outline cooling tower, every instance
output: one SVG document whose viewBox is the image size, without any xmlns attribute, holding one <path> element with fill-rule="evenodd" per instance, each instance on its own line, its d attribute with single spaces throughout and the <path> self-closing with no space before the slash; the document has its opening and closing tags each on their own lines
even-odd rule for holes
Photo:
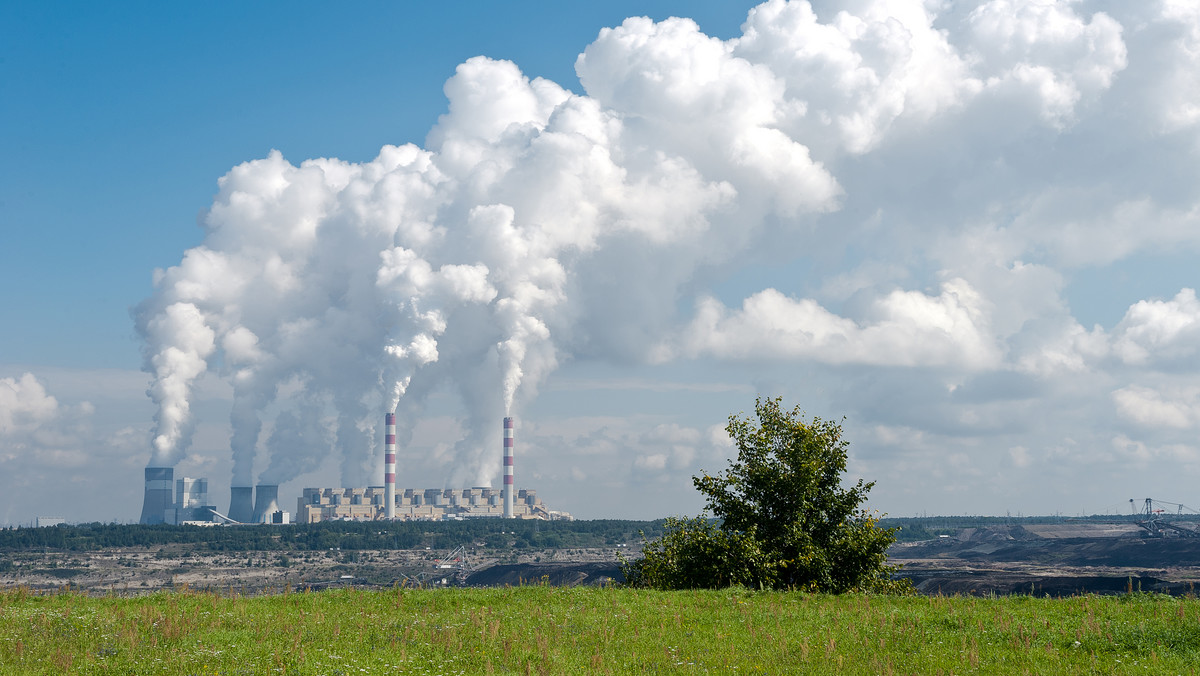
<svg viewBox="0 0 1200 676">
<path fill-rule="evenodd" d="M 505 417 L 503 421 L 504 431 L 504 461 L 503 494 L 504 498 L 503 513 L 503 518 L 513 518 L 514 488 L 513 480 L 514 462 L 514 425 L 512 417 Z"/>
<path fill-rule="evenodd" d="M 270 518 L 273 513 L 280 510 L 278 503 L 278 485 L 274 485 L 258 484 L 255 489 L 255 498 L 253 515 L 251 519 L 251 523 L 266 523 L 270 522 Z"/>
<path fill-rule="evenodd" d="M 253 488 L 249 486 L 235 486 L 231 488 L 231 500 L 229 510 L 227 516 L 233 520 L 242 523 L 251 523 L 253 516 Z"/>
<path fill-rule="evenodd" d="M 395 476 L 396 442 L 395 413 L 386 413 L 385 418 L 385 465 L 384 469 L 385 475 L 385 518 L 390 519 L 395 519 Z"/>
<path fill-rule="evenodd" d="M 174 506 L 173 491 L 173 468 L 165 467 L 146 467 L 145 472 L 145 487 L 143 507 L 140 519 L 140 524 L 157 524 L 164 523 L 164 512 Z"/>
</svg>

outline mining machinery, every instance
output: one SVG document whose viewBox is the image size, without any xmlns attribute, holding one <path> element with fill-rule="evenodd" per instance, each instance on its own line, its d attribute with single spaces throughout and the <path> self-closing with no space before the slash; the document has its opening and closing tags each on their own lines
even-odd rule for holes
<svg viewBox="0 0 1200 676">
<path fill-rule="evenodd" d="M 1172 506 L 1176 515 L 1181 515 L 1185 513 L 1196 514 L 1197 510 L 1182 504 L 1148 498 L 1145 498 L 1143 507 L 1139 513 L 1134 499 L 1130 499 L 1131 508 L 1135 517 L 1135 523 L 1143 529 L 1145 537 L 1157 538 L 1168 537 L 1175 537 L 1196 538 L 1200 537 L 1200 531 L 1177 524 L 1166 521 L 1164 516 L 1169 511 L 1161 506 Z"/>
</svg>

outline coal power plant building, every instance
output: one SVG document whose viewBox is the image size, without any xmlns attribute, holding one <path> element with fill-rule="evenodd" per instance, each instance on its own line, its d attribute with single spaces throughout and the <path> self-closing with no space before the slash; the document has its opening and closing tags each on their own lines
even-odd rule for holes
<svg viewBox="0 0 1200 676">
<path fill-rule="evenodd" d="M 512 509 L 504 504 L 501 490 L 487 487 L 462 489 L 414 488 L 396 489 L 392 511 L 394 519 L 429 521 L 452 520 L 475 518 L 504 518 L 508 512 L 514 515 L 510 518 L 552 520 L 573 520 L 569 513 L 549 509 L 537 496 L 533 489 L 520 489 L 515 491 Z M 385 487 L 361 488 L 305 488 L 301 497 L 297 499 L 296 523 L 315 523 L 334 520 L 370 520 L 387 519 L 386 499 L 387 491 Z"/>
<path fill-rule="evenodd" d="M 513 417 L 503 418 L 502 488 L 476 487 L 458 489 L 412 488 L 397 489 L 395 413 L 385 415 L 383 450 L 384 486 L 323 488 L 305 488 L 296 503 L 295 523 L 310 523 L 334 520 L 429 520 L 481 518 L 572 520 L 570 513 L 550 509 L 540 501 L 533 489 L 515 489 L 515 426 Z M 291 513 L 282 510 L 278 485 L 231 486 L 229 510 L 223 515 L 208 503 L 208 483 L 206 479 L 174 479 L 172 467 L 147 467 L 145 471 L 145 494 L 140 522 L 144 524 L 200 522 L 216 521 L 228 524 L 284 524 L 293 522 Z"/>
<path fill-rule="evenodd" d="M 261 485 L 257 487 L 257 501 L 253 498 L 256 489 L 233 487 L 234 506 L 245 519 L 234 519 L 217 511 L 216 507 L 208 502 L 208 479 L 184 477 L 173 481 L 173 468 L 147 468 L 144 501 L 140 523 L 145 524 L 229 523 L 290 523 L 290 513 L 281 510 L 278 501 L 278 485 Z"/>
<path fill-rule="evenodd" d="M 189 522 L 209 522 L 213 520 L 214 507 L 208 501 L 208 481 L 204 478 L 194 479 L 187 476 L 174 481 L 173 468 L 145 468 L 145 492 L 140 524 L 179 524 Z"/>
<path fill-rule="evenodd" d="M 390 413 L 385 416 L 384 453 L 384 486 L 364 487 L 305 488 L 301 497 L 297 499 L 296 523 L 314 523 L 333 520 L 375 520 L 379 519 L 428 520 L 479 518 L 509 518 L 555 520 L 572 520 L 570 513 L 550 509 L 540 501 L 533 489 L 514 489 L 515 451 L 515 426 L 513 417 L 503 418 L 502 476 L 504 488 L 477 487 L 456 489 L 420 488 L 396 488 L 396 464 L 395 415 Z"/>
</svg>

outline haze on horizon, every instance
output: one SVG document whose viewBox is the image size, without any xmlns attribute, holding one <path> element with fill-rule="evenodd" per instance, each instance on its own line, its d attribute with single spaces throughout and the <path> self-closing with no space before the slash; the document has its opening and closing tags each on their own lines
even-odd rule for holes
<svg viewBox="0 0 1200 676">
<path fill-rule="evenodd" d="M 691 475 L 723 468 L 731 449 L 722 429 L 728 414 L 752 410 L 755 394 L 777 395 L 817 416 L 845 420 L 853 476 L 878 481 L 869 506 L 892 514 L 1124 513 L 1132 496 L 1192 504 L 1200 458 L 1200 308 L 1195 261 L 1200 234 L 1200 8 L 1189 2 L 854 0 L 815 2 L 772 0 L 762 4 L 673 3 L 545 12 L 529 3 L 462 19 L 441 9 L 288 6 L 64 10 L 20 2 L 3 8 L 3 169 L 0 192 L 0 524 L 53 515 L 76 521 L 137 519 L 146 464 L 208 478 L 213 504 L 228 505 L 228 486 L 279 482 L 285 506 L 306 486 L 381 484 L 381 415 L 395 405 L 400 418 L 399 487 L 499 485 L 500 416 L 517 415 L 517 484 L 581 518 L 649 518 L 700 511 Z"/>
</svg>

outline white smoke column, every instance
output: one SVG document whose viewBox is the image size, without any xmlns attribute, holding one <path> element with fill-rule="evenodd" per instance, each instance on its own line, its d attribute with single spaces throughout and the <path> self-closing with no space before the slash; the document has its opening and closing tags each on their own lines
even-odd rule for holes
<svg viewBox="0 0 1200 676">
<path fill-rule="evenodd" d="M 494 315 L 504 337 L 495 347 L 500 353 L 505 410 L 510 410 L 523 377 L 524 363 L 533 341 L 548 341 L 550 334 L 540 318 L 563 299 L 562 288 L 567 276 L 557 258 L 564 247 L 590 247 L 594 227 L 564 228 L 548 219 L 570 219 L 562 213 L 541 215 L 542 204 L 554 188 L 543 184 L 545 175 L 520 176 L 522 163 L 534 167 L 541 162 L 529 144 L 560 106 L 569 100 L 569 92 L 544 79 L 527 80 L 514 64 L 477 57 L 461 65 L 444 89 L 450 101 L 450 111 L 430 134 L 430 145 L 438 154 L 439 165 L 446 174 L 465 176 L 467 186 L 454 205 L 467 214 L 467 226 L 456 241 L 486 265 L 498 292 Z M 517 223 L 514 203 L 530 202 L 529 216 L 536 221 Z M 553 354 L 553 347 L 544 343 L 541 352 Z M 526 196 L 513 192 L 533 191 Z"/>
<path fill-rule="evenodd" d="M 194 382 L 207 368 L 207 359 L 214 349 L 214 333 L 196 306 L 186 303 L 175 303 L 168 306 L 163 313 L 151 319 L 145 327 L 145 333 L 150 339 L 151 345 L 161 348 L 147 355 L 147 363 L 155 378 L 148 393 L 158 407 L 152 439 L 153 451 L 150 465 L 156 467 L 173 467 L 183 456 L 189 444 L 193 425 L 190 408 L 190 401 Z"/>
<path fill-rule="evenodd" d="M 402 247 L 394 247 L 380 253 L 381 262 L 376 277 L 376 285 L 382 294 L 393 303 L 392 336 L 384 349 L 390 359 L 385 372 L 384 387 L 391 387 L 385 411 L 394 412 L 400 399 L 405 393 L 415 370 L 438 359 L 438 338 L 446 329 L 446 313 L 463 303 L 486 304 L 495 297 L 496 291 L 488 281 L 488 268 L 483 265 L 446 264 L 436 270 L 413 251 Z"/>
<path fill-rule="evenodd" d="M 457 396 L 463 405 L 464 413 L 458 424 L 462 435 L 450 450 L 453 460 L 445 465 L 445 487 L 492 486 L 497 480 L 497 464 L 495 460 L 496 434 L 495 415 L 502 407 L 501 391 L 499 386 L 499 361 L 495 346 L 501 336 L 489 307 L 467 306 L 460 309 L 450 317 L 449 328 L 441 344 L 441 359 L 423 368 L 402 400 L 397 411 L 397 442 L 401 449 L 407 448 L 412 438 L 412 424 L 420 419 L 424 400 L 436 391 L 444 389 Z"/>
<path fill-rule="evenodd" d="M 226 333 L 221 340 L 221 345 L 224 362 L 234 388 L 234 398 L 231 417 L 232 486 L 251 486 L 252 482 L 256 447 L 263 425 L 261 411 L 274 397 L 276 389 L 262 386 L 263 381 L 274 383 L 275 379 L 263 373 L 267 366 L 268 358 L 259 347 L 259 338 L 254 332 L 244 326 L 237 326 Z"/>
<path fill-rule="evenodd" d="M 551 371 L 557 364 L 557 360 L 549 343 L 550 333 L 544 323 L 536 317 L 522 311 L 518 303 L 510 298 L 498 303 L 498 316 L 510 320 L 501 324 L 506 327 L 507 338 L 497 346 L 502 367 L 504 410 L 506 415 L 512 412 L 513 402 L 525 374 L 523 366 L 526 361 L 532 343 L 541 348 L 543 353 L 539 362 L 544 368 L 544 373 Z"/>
<path fill-rule="evenodd" d="M 235 387 L 233 405 L 230 418 L 232 432 L 230 442 L 233 463 L 231 486 L 251 486 L 252 482 L 256 447 L 262 429 L 261 408 L 266 405 L 267 399 L 261 391 L 252 388 L 248 393 L 245 388 Z"/>
<path fill-rule="evenodd" d="M 316 470 L 334 449 L 334 431 L 330 421 L 322 418 L 322 401 L 305 401 L 297 405 L 296 411 L 284 410 L 274 419 L 274 427 L 265 444 L 271 456 L 268 466 L 260 475 L 257 484 L 281 485 L 306 473 Z"/>
</svg>

